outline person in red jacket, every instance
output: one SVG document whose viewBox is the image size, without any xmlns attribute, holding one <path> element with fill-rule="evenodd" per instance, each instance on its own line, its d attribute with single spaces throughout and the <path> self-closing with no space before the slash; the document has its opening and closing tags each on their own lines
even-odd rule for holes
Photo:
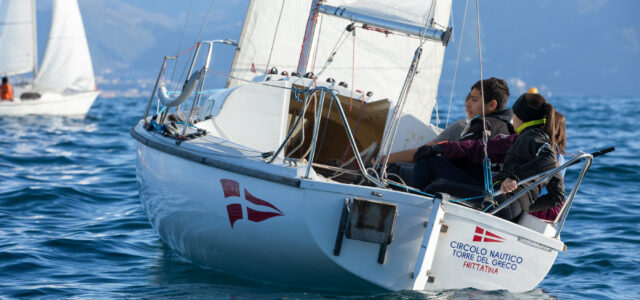
<svg viewBox="0 0 640 300">
<path fill-rule="evenodd" d="M 8 78 L 3 76 L 2 80 L 2 84 L 0 86 L 0 100 L 3 101 L 13 101 L 13 90 L 12 86 L 8 82 Z"/>
</svg>

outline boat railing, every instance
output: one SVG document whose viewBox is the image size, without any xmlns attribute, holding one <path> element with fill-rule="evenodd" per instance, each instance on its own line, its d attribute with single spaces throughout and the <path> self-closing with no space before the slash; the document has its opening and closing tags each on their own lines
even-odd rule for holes
<svg viewBox="0 0 640 300">
<path fill-rule="evenodd" d="M 488 213 L 495 214 L 510 204 L 535 187 L 542 184 L 546 183 L 549 178 L 569 167 L 576 164 L 583 162 L 583 165 L 578 177 L 558 215 L 554 221 L 550 224 L 556 229 L 555 237 L 557 238 L 560 233 L 581 183 L 586 173 L 591 166 L 594 155 L 586 153 L 580 153 L 562 165 L 542 173 L 530 177 L 518 182 L 518 186 L 533 181 L 533 183 L 509 198 L 493 210 Z M 493 196 L 498 196 L 504 193 L 499 191 Z"/>
<path fill-rule="evenodd" d="M 211 60 L 213 51 L 213 46 L 216 44 L 225 44 L 235 46 L 237 46 L 237 42 L 233 40 L 228 39 L 224 40 L 214 40 L 200 41 L 196 43 L 193 57 L 191 61 L 189 70 L 186 74 L 191 74 L 188 78 L 194 78 L 193 71 L 200 52 L 201 47 L 204 45 L 208 46 L 206 59 L 202 68 L 198 73 L 196 86 L 195 88 L 183 89 L 182 94 L 177 97 L 183 101 L 175 101 L 176 111 L 180 111 L 180 104 L 195 92 L 195 96 L 188 114 L 185 119 L 185 125 L 182 133 L 183 137 L 188 127 L 190 126 L 190 120 L 195 107 L 200 103 L 202 91 Z M 168 105 L 166 109 L 162 111 L 160 108 L 161 100 L 158 91 L 167 62 L 167 61 L 177 59 L 179 55 L 174 56 L 165 56 L 157 78 L 150 98 L 147 105 L 143 118 L 145 123 L 145 127 L 149 126 L 147 119 L 152 104 L 157 94 L 158 96 L 156 114 L 161 112 L 163 113 L 160 119 L 160 123 L 163 123 L 168 113 L 168 107 L 174 105 Z M 164 103 L 171 100 L 169 99 L 164 99 Z"/>
<path fill-rule="evenodd" d="M 305 172 L 305 178 L 309 177 L 310 172 L 315 155 L 317 144 L 316 144 L 318 136 L 323 109 L 324 99 L 327 93 L 330 97 L 330 101 L 334 102 L 343 123 L 349 143 L 360 170 L 363 176 L 378 187 L 383 188 L 387 187 L 377 179 L 367 173 L 366 169 L 349 125 L 346 115 L 336 94 L 329 88 L 321 86 L 316 87 L 299 91 L 308 95 L 312 95 L 319 91 L 320 97 L 317 99 L 319 108 L 316 113 L 310 148 L 309 158 L 307 168 Z M 302 118 L 304 117 L 304 109 L 300 113 L 283 141 L 278 148 L 267 161 L 268 163 L 272 163 L 282 151 L 291 138 L 293 132 Z"/>
</svg>

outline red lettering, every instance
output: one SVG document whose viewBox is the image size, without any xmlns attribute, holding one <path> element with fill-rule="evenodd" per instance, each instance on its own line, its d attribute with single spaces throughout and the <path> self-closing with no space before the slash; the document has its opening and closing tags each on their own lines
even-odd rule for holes
<svg viewBox="0 0 640 300">
<path fill-rule="evenodd" d="M 463 268 L 466 268 L 474 270 L 491 274 L 498 274 L 498 267 L 494 268 L 487 265 L 471 262 L 467 261 L 463 261 Z"/>
</svg>

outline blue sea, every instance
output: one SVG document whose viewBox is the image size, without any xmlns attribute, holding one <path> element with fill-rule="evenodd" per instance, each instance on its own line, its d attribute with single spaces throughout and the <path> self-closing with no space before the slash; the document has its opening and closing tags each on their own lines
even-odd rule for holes
<svg viewBox="0 0 640 300">
<path fill-rule="evenodd" d="M 40 117 L 0 117 L 0 299 L 55 298 L 213 299 L 546 299 L 636 299 L 640 297 L 640 136 L 636 120 L 640 113 L 640 98 L 608 97 L 556 96 L 548 99 L 567 117 L 568 152 L 591 152 L 613 145 L 617 150 L 595 160 L 583 183 L 562 234 L 568 251 L 561 253 L 547 277 L 534 291 L 516 295 L 505 291 L 486 292 L 471 289 L 430 293 L 406 291 L 377 294 L 339 294 L 283 287 L 231 277 L 190 263 L 164 245 L 149 224 L 139 202 L 135 171 L 136 142 L 129 135 L 129 130 L 142 115 L 147 99 L 98 99 L 86 118 Z M 462 117 L 461 100 L 456 99 L 451 118 Z M 574 181 L 578 170 L 574 169 L 566 174 L 568 183 Z M 448 100 L 443 98 L 439 111 L 445 112 Z M 440 117 L 443 124 L 445 117 L 441 112 Z"/>
</svg>

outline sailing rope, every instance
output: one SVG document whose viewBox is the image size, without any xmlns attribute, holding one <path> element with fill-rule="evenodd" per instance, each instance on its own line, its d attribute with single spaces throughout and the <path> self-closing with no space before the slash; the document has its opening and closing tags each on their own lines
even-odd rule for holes
<svg viewBox="0 0 640 300">
<path fill-rule="evenodd" d="M 353 23 L 352 23 L 347 26 L 338 39 L 335 46 L 334 47 L 321 70 L 318 72 L 317 77 L 321 77 L 320 76 L 327 68 L 333 61 L 334 58 L 338 51 L 342 46 L 346 40 L 348 36 L 348 33 L 356 29 Z M 316 47 L 316 52 L 317 50 L 320 47 Z M 323 27 L 320 27 L 320 31 L 321 29 Z M 321 21 L 322 23 L 322 18 Z"/>
<path fill-rule="evenodd" d="M 468 0 L 466 0 L 465 5 L 463 16 L 462 27 L 460 33 L 460 37 L 457 54 L 456 65 L 455 64 L 453 79 L 451 88 L 450 97 L 447 113 L 446 123 L 445 124 L 445 129 L 448 125 L 449 119 L 453 96 L 454 96 L 454 90 L 459 63 L 460 59 L 461 47 L 463 40 L 464 31 L 466 20 L 468 4 Z M 451 10 L 451 17 L 453 20 L 453 10 Z"/>
<path fill-rule="evenodd" d="M 433 1 L 432 0 L 430 9 L 428 14 L 427 15 L 427 20 L 430 15 L 431 19 L 430 22 L 425 22 L 425 25 L 423 31 L 426 35 L 427 24 L 429 24 L 433 27 L 438 24 L 435 21 L 435 2 L 437 1 Z M 436 126 L 439 125 L 440 119 L 437 99 L 434 99 L 434 109 L 432 110 L 435 110 Z M 425 37 L 421 37 L 421 47 L 426 41 L 427 40 L 423 38 Z M 429 55 L 428 58 L 429 56 L 432 60 L 432 64 L 435 59 L 435 55 Z M 436 97 L 436 94 L 434 94 L 434 98 Z M 433 13 L 433 15 L 430 14 Z"/>
<path fill-rule="evenodd" d="M 352 44 L 352 72 L 350 96 L 349 113 L 348 119 L 351 119 L 352 111 L 353 98 L 355 82 L 355 69 L 356 47 L 356 31 L 354 27 L 351 33 L 353 39 Z M 341 155 L 340 163 L 343 163 L 345 160 L 350 146 L 351 145 L 347 144 L 344 151 L 342 157 Z M 362 101 L 359 119 L 358 126 L 363 113 L 364 107 L 364 94 L 362 94 Z M 355 130 L 354 137 L 357 133 L 357 126 Z M 359 166 L 360 168 L 364 168 L 364 166 Z"/>
<path fill-rule="evenodd" d="M 483 149 L 484 154 L 483 163 L 484 182 L 485 192 L 491 196 L 491 202 L 493 202 L 494 194 L 493 189 L 491 169 L 491 163 L 489 158 L 487 149 L 488 139 L 486 122 L 485 111 L 485 99 L 483 83 L 482 55 L 481 45 L 480 30 L 480 24 L 479 20 L 480 16 L 479 9 L 479 2 L 480 1 L 476 0 L 477 24 L 477 31 L 478 53 L 479 57 L 480 79 L 481 96 L 482 108 L 482 113 L 483 131 L 482 135 Z"/>
<path fill-rule="evenodd" d="M 210 3 L 207 13 L 204 18 L 199 31 L 195 39 L 196 43 L 196 45 L 199 44 L 199 40 L 200 36 L 203 31 L 204 27 L 209 16 L 211 11 L 211 9 L 215 1 L 216 0 L 212 0 Z M 182 78 L 184 75 L 189 64 L 185 64 L 183 67 L 183 68 L 179 77 L 180 78 Z M 189 74 L 186 75 L 189 76 Z M 211 47 L 213 46 L 212 44 Z M 176 63 L 177 65 L 177 60 Z"/>
<path fill-rule="evenodd" d="M 389 125 L 383 135 L 381 146 L 373 169 L 379 169 L 381 170 L 380 174 L 383 179 L 386 178 L 386 169 L 391 151 L 395 138 L 406 99 L 413 80 L 418 70 L 419 62 L 423 50 L 423 46 L 426 41 L 425 35 L 430 22 L 428 20 L 434 10 L 435 1 L 433 1 L 426 15 L 426 18 L 422 36 L 420 38 L 420 44 L 414 54 L 413 60 L 402 88 L 391 119 L 390 118 Z M 433 23 L 433 16 L 431 20 Z"/>
<path fill-rule="evenodd" d="M 191 12 L 194 1 L 195 0 L 192 0 L 190 4 L 187 16 L 183 30 L 183 31 L 179 44 L 178 48 L 176 52 L 176 53 L 180 53 L 182 45 L 186 32 L 187 26 L 189 22 Z M 174 64 L 174 66 L 171 74 L 170 81 L 173 82 L 173 79 L 178 61 L 178 55 L 176 55 L 176 61 Z"/>
<path fill-rule="evenodd" d="M 265 70 L 265 74 L 268 72 L 271 58 L 272 58 L 272 55 L 276 40 L 282 15 L 284 9 L 285 1 L 287 0 L 283 0 L 279 15 L 274 34 L 270 51 L 268 59 Z"/>
<path fill-rule="evenodd" d="M 199 31 L 196 37 L 196 42 L 198 42 L 201 34 L 203 30 L 207 20 L 210 14 L 211 10 L 211 9 L 215 1 L 216 0 L 212 0 L 208 8 L 207 14 L 206 14 L 204 19 L 202 23 Z"/>
</svg>

